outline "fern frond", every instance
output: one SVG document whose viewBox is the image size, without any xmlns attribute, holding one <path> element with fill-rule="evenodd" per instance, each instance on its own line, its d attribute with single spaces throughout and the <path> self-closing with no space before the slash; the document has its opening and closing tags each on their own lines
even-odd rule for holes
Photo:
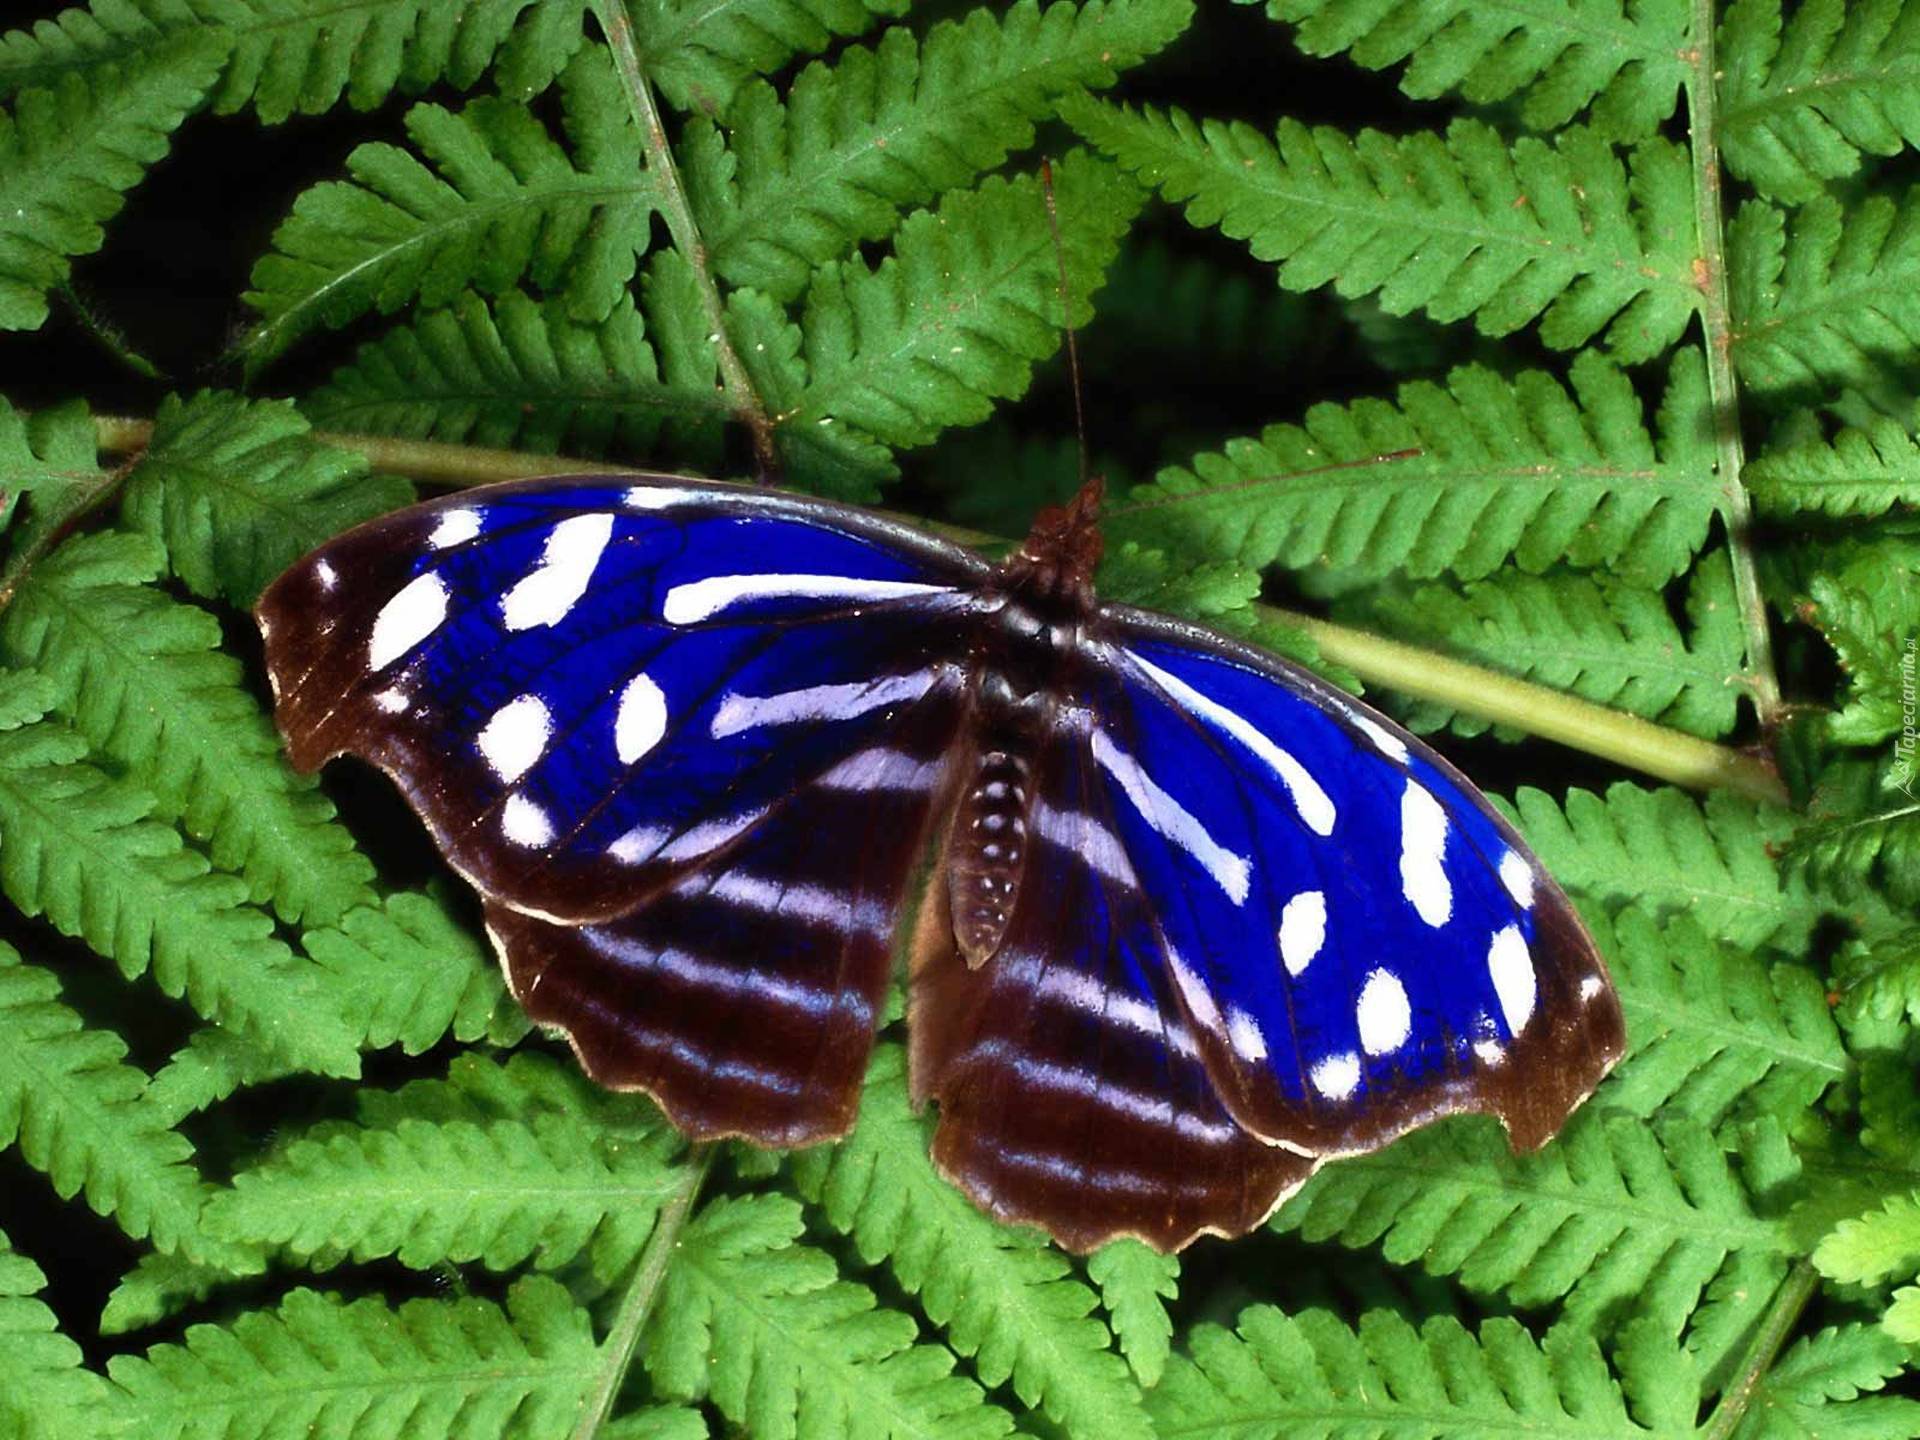
<svg viewBox="0 0 1920 1440">
<path fill-rule="evenodd" d="M 1605 1086 L 1607 1107 L 1650 1117 L 1662 1113 L 1688 1116 L 1710 1126 L 1717 1125 L 1735 1108 L 1793 1118 L 1808 1111 L 1828 1088 L 1848 1075 L 1848 1063 L 1820 975 L 1791 961 L 1769 965 L 1745 949 L 1715 942 L 1685 915 L 1659 920 L 1636 905 L 1608 921 L 1596 919 L 1593 929 L 1619 989 L 1633 1049 Z"/>
<path fill-rule="evenodd" d="M 1088 1273 L 1100 1290 L 1102 1303 L 1121 1350 L 1143 1386 L 1151 1389 L 1161 1378 L 1171 1349 L 1173 1326 L 1165 1302 L 1177 1297 L 1180 1263 L 1178 1256 L 1162 1255 L 1134 1239 L 1122 1239 L 1105 1245 L 1088 1259 Z"/>
<path fill-rule="evenodd" d="M 38 669 L 61 686 L 59 705 L 94 751 L 124 764 L 159 801 L 158 818 L 179 821 L 190 834 L 207 842 L 215 865 L 244 874 L 256 901 L 269 901 L 285 920 L 325 923 L 371 898 L 372 869 L 313 782 L 296 776 L 284 763 L 275 731 L 244 684 L 240 665 L 221 651 L 222 630 L 212 614 L 170 598 L 149 584 L 165 563 L 158 546 L 146 536 L 113 534 L 79 537 L 36 566 L 0 619 L 0 654 L 11 664 Z"/>
<path fill-rule="evenodd" d="M 581 37 L 578 5 L 562 0 L 297 0 L 120 0 L 64 12 L 30 30 L 0 35 L 0 95 L 123 64 L 179 39 L 199 39 L 224 52 L 226 62 L 209 94 L 210 108 L 225 115 L 250 106 L 267 124 L 332 108 L 344 97 L 356 110 L 371 110 L 397 91 L 413 93 L 438 83 L 468 89 L 496 62 L 503 91 L 531 95 L 564 63 Z"/>
<path fill-rule="evenodd" d="M 309 1290 L 295 1290 L 273 1308 L 245 1312 L 229 1324 L 191 1326 L 182 1343 L 157 1345 L 142 1356 L 117 1356 L 107 1367 L 131 1433 L 139 1436 L 216 1435 L 298 1436 L 324 1434 L 431 1435 L 456 1440 L 565 1433 L 597 1372 L 599 1360 L 588 1315 L 551 1279 L 530 1276 L 511 1287 L 504 1308 L 480 1299 L 410 1300 L 394 1308 L 375 1298 L 348 1302 Z"/>
<path fill-rule="evenodd" d="M 126 1047 L 116 1034 L 88 1027 L 60 998 L 60 984 L 51 972 L 23 962 L 12 947 L 0 944 L 0 1148 L 17 1142 L 28 1163 L 45 1173 L 63 1199 L 84 1191 L 88 1205 L 136 1239 L 150 1237 L 157 1247 L 198 1257 L 218 1256 L 224 1247 L 202 1238 L 199 1218 L 208 1188 L 191 1163 L 192 1145 L 143 1101 L 149 1077 L 125 1062 Z"/>
<path fill-rule="evenodd" d="M 1409 1135 L 1382 1152 L 1329 1164 L 1282 1207 L 1273 1224 L 1315 1241 L 1333 1239 L 1351 1247 L 1378 1245 L 1390 1263 L 1419 1264 L 1434 1275 L 1455 1275 L 1471 1290 L 1498 1294 L 1523 1307 L 1562 1301 L 1564 1314 L 1586 1322 L 1615 1321 L 1628 1312 L 1655 1317 L 1673 1334 L 1696 1305 L 1702 1290 L 1735 1251 L 1772 1256 L 1782 1273 L 1796 1244 L 1784 1221 L 1758 1216 L 1710 1129 L 1672 1115 L 1655 1122 L 1590 1107 L 1576 1114 L 1554 1145 L 1530 1155 L 1513 1155 L 1496 1126 L 1480 1121 L 1449 1121 Z"/>
<path fill-rule="evenodd" d="M 50 89 L 29 89 L 16 95 L 12 115 L 0 109 L 0 330 L 38 328 L 48 316 L 46 293 L 68 277 L 71 258 L 96 252 L 104 241 L 102 226 L 120 210 L 125 194 L 167 150 L 171 133 L 198 104 L 222 63 L 219 47 L 197 42 L 172 46 L 123 68 L 111 67 L 86 77 L 67 76 Z"/>
<path fill-rule="evenodd" d="M 690 1407 L 677 1405 L 654 1405 L 639 1408 L 618 1416 L 603 1427 L 598 1433 L 602 1440 L 707 1440 L 709 1432 L 705 1416 L 699 1411 Z"/>
<path fill-rule="evenodd" d="M 1742 205 L 1728 230 L 1728 269 L 1733 317 L 1733 348 L 1741 378 L 1756 396 L 1830 396 L 1845 390 L 1904 393 L 1903 381 L 1911 380 L 1906 358 L 1920 341 L 1920 198 L 1870 195 L 1849 206 L 1823 196 L 1788 214 L 1759 200 Z"/>
<path fill-rule="evenodd" d="M 1721 69 L 1718 139 L 1728 168 L 1765 195 L 1788 202 L 1805 202 L 1823 193 L 1827 182 L 1856 173 L 1864 155 L 1889 156 L 1920 139 L 1920 62 L 1913 41 L 1920 14 L 1909 0 L 1808 0 L 1784 16 L 1781 0 L 1739 0 L 1726 8 L 1716 53 Z"/>
<path fill-rule="evenodd" d="M 1315 406 L 1300 426 L 1280 425 L 1161 473 L 1115 509 L 1107 528 L 1112 539 L 1179 544 L 1191 553 L 1259 568 L 1329 566 L 1362 580 L 1401 570 L 1423 579 L 1449 570 L 1464 580 L 1484 577 L 1509 559 L 1533 573 L 1562 561 L 1585 567 L 1607 566 L 1628 582 L 1658 585 L 1683 572 L 1704 540 L 1720 494 L 1711 451 L 1692 420 L 1704 400 L 1704 374 L 1689 354 L 1672 368 L 1657 444 L 1629 378 L 1596 355 L 1585 354 L 1571 366 L 1571 391 L 1545 372 L 1524 372 L 1510 381 L 1478 367 L 1456 370 L 1443 385 L 1420 381 L 1401 387 L 1395 400 Z M 1328 472 L 1331 463 L 1370 460 L 1413 448 L 1418 454 Z"/>
<path fill-rule="evenodd" d="M 302 194 L 254 270 L 246 302 L 262 317 L 238 345 L 254 372 L 315 327 L 337 328 L 369 312 L 390 314 L 407 304 L 444 305 L 469 288 L 501 294 L 525 280 L 565 300 L 571 314 L 582 320 L 603 319 L 626 293 L 647 238 L 658 182 L 645 170 L 644 149 L 604 50 L 585 50 L 568 66 L 561 79 L 568 146 L 563 146 L 525 105 L 490 97 L 473 100 L 457 113 L 427 103 L 409 110 L 405 127 L 419 155 L 386 143 L 363 144 L 347 158 L 351 181 L 321 183 Z"/>
<path fill-rule="evenodd" d="M 1582 575 L 1556 574 L 1540 577 L 1504 572 L 1461 588 L 1435 584 L 1381 597 L 1365 607 L 1398 632 L 1535 681 L 1705 737 L 1719 737 L 1733 730 L 1744 672 L 1744 635 L 1724 552 L 1698 560 L 1690 579 L 1687 609 L 1693 627 L 1683 634 L 1660 592 L 1608 583 Z M 1465 736 L 1484 732 L 1489 723 L 1435 702 L 1413 704 L 1405 714 L 1415 731 L 1448 727 Z"/>
<path fill-rule="evenodd" d="M 1206 1322 L 1193 1330 L 1190 1358 L 1177 1357 L 1150 1400 L 1162 1436 L 1234 1435 L 1239 1440 L 1337 1440 L 1348 1435 L 1475 1436 L 1522 1433 L 1548 1440 L 1648 1440 L 1649 1435 L 1690 1436 L 1699 1401 L 1698 1384 L 1682 1355 L 1641 1328 L 1634 1338 L 1659 1361 L 1641 1367 L 1632 1412 L 1592 1335 L 1561 1326 L 1539 1342 L 1518 1321 L 1500 1316 L 1483 1321 L 1477 1335 L 1450 1315 L 1416 1324 L 1393 1309 L 1368 1310 L 1355 1326 L 1318 1307 L 1293 1315 L 1263 1304 L 1240 1312 L 1234 1331 Z"/>
<path fill-rule="evenodd" d="M 100 1316 L 99 1328 L 102 1335 L 125 1334 L 159 1322 L 207 1298 L 234 1278 L 229 1271 L 160 1252 L 147 1252 L 121 1280 L 109 1296 Z"/>
<path fill-rule="evenodd" d="M 589 1116 L 595 1129 L 635 1137 L 651 1137 L 659 1132 L 659 1112 L 640 1094 L 603 1091 L 587 1080 L 576 1065 L 532 1050 L 499 1061 L 480 1051 L 467 1050 L 451 1060 L 445 1076 L 414 1079 L 396 1090 L 364 1089 L 356 1097 L 359 1122 L 370 1128 L 393 1128 L 408 1120 L 485 1125 L 503 1119 L 530 1122 L 540 1115 Z"/>
<path fill-rule="evenodd" d="M 1475 104 L 1493 104 L 1519 97 L 1523 121 L 1535 130 L 1559 129 L 1591 106 L 1596 127 L 1617 139 L 1651 136 L 1673 112 L 1685 71 L 1681 56 L 1690 29 L 1685 0 L 1626 5 L 1620 0 L 1545 0 L 1524 6 L 1487 7 L 1468 0 L 1423 0 L 1385 8 L 1368 0 L 1266 0 L 1270 17 L 1296 25 L 1295 43 L 1310 56 L 1345 54 L 1356 64 L 1376 70 L 1409 61 L 1399 87 L 1414 99 L 1434 99 L 1455 91 Z"/>
<path fill-rule="evenodd" d="M 1833 648 L 1848 679 L 1837 709 L 1826 719 L 1826 736 L 1842 745 L 1875 746 L 1899 734 L 1912 723 L 1912 690 L 1920 657 L 1913 648 L 1920 628 L 1920 578 L 1912 566 L 1920 551 L 1888 535 L 1888 542 L 1842 562 L 1835 572 L 1813 574 L 1807 581 L 1806 600 L 1795 608 L 1800 617 L 1815 626 Z"/>
<path fill-rule="evenodd" d="M 228 1097 L 243 1086 L 261 1084 L 293 1073 L 287 1061 L 237 1033 L 210 1026 L 198 1030 L 154 1074 L 146 1092 L 146 1107 L 172 1125 Z"/>
<path fill-rule="evenodd" d="M 330 978 L 335 1001 L 368 1048 L 399 1047 L 410 1055 L 422 1053 L 450 1034 L 463 1041 L 487 1039 L 510 1044 L 526 1033 L 525 1017 L 507 999 L 496 959 L 432 895 L 402 892 L 391 895 L 376 906 L 357 908 L 332 926 L 310 929 L 302 935 L 302 948 Z"/>
<path fill-rule="evenodd" d="M 234 1178 L 233 1187 L 212 1197 L 205 1221 L 212 1232 L 236 1244 L 274 1246 L 317 1268 L 392 1256 L 411 1268 L 475 1261 L 497 1271 L 531 1262 L 539 1269 L 556 1269 L 592 1249 L 596 1274 L 617 1277 L 643 1245 L 662 1200 L 680 1183 L 658 1145 L 616 1140 L 603 1144 L 582 1117 L 547 1114 L 481 1124 L 410 1119 L 379 1129 L 324 1127 L 314 1138 L 298 1138 Z"/>
<path fill-rule="evenodd" d="M 876 47 L 851 49 L 801 72 L 784 101 L 764 82 L 746 86 L 728 109 L 726 130 L 696 120 L 683 141 L 688 189 L 716 270 L 726 279 L 792 302 L 805 291 L 812 270 L 894 230 L 900 211 L 972 181 L 1033 141 L 1034 126 L 1059 95 L 1111 85 L 1119 72 L 1163 47 L 1184 29 L 1192 14 L 1191 0 L 1090 0 L 1082 6 L 1022 0 L 1003 13 L 977 9 L 933 27 L 922 41 L 902 26 L 887 30 Z"/>
<path fill-rule="evenodd" d="M 311 439 L 308 422 L 289 404 L 208 391 L 186 400 L 168 396 L 157 410 L 151 444 L 124 488 L 120 518 L 128 528 L 154 536 L 165 546 L 169 571 L 196 594 L 247 608 L 270 580 L 317 543 L 360 521 L 409 502 L 412 488 L 397 477 L 372 475 L 363 458 Z"/>
<path fill-rule="evenodd" d="M 1544 792 L 1526 787 L 1515 793 L 1512 808 L 1520 828 L 1548 870 L 1570 889 L 1605 905 L 1639 901 L 1657 913 L 1686 912 L 1709 936 L 1743 948 L 1766 944 L 1799 954 L 1824 908 L 1799 877 L 1781 877 L 1773 853 L 1794 831 L 1793 816 L 1720 791 L 1701 801 L 1674 787 L 1645 789 L 1624 781 L 1609 787 L 1604 796 L 1578 789 L 1568 791 L 1563 805 Z"/>
<path fill-rule="evenodd" d="M 1834 961 L 1834 984 L 1839 996 L 1837 1011 L 1849 1028 L 1867 1020 L 1885 1022 L 1903 1019 L 1920 1024 L 1920 929 L 1908 928 L 1889 934 L 1853 940 L 1842 946 Z"/>
<path fill-rule="evenodd" d="M 749 0 L 741 4 L 716 5 L 695 0 L 628 0 L 627 6 L 649 77 L 679 110 L 722 115 L 748 77 L 776 72 L 798 56 L 823 52 L 838 38 L 861 35 L 879 19 L 905 15 L 910 0 Z"/>
<path fill-rule="evenodd" d="M 1904 1370 L 1907 1357 L 1899 1338 L 1869 1325 L 1847 1324 L 1829 1327 L 1797 1341 L 1759 1378 L 1749 1414 L 1750 1424 L 1740 1432 L 1744 1440 L 1794 1440 L 1817 1435 L 1876 1440 L 1880 1437 L 1906 1437 L 1920 1432 L 1920 1402 L 1907 1397 L 1874 1395 Z"/>
<path fill-rule="evenodd" d="M 716 435 L 726 413 L 724 395 L 712 385 L 684 389 L 663 380 L 639 310 L 624 297 L 602 321 L 572 320 L 564 301 L 537 302 L 516 289 L 490 304 L 471 292 L 359 348 L 353 360 L 302 403 L 303 414 L 321 427 L 455 443 L 594 456 L 650 456 L 666 430 L 676 449 L 686 448 L 688 433 Z"/>
<path fill-rule="evenodd" d="M 830 1226 L 850 1236 L 863 1259 L 886 1263 L 894 1281 L 911 1294 L 988 1387 L 1010 1382 L 1024 1403 L 1041 1409 L 1066 1431 L 1117 1440 L 1151 1440 L 1125 1361 L 1110 1352 L 1108 1329 L 1092 1316 L 1094 1293 L 1071 1276 L 1064 1256 L 1029 1235 L 996 1226 L 935 1171 L 928 1156 L 928 1125 L 908 1106 L 903 1052 L 883 1043 L 872 1061 L 857 1128 L 846 1140 L 828 1149 L 803 1152 L 790 1162 L 802 1194 L 819 1207 Z"/>
<path fill-rule="evenodd" d="M 176 829 L 147 820 L 152 805 L 146 795 L 84 763 L 85 742 L 49 720 L 0 734 L 0 888 L 21 911 L 43 916 L 64 933 L 80 937 L 132 978 L 150 969 L 164 993 L 185 997 L 204 1016 L 236 1029 L 296 1066 L 335 1075 L 355 1075 L 359 1063 L 351 1034 L 316 982 L 316 973 L 274 937 L 271 917 L 245 903 L 246 886 L 238 878 L 212 873 L 204 857 L 185 847 Z"/>
<path fill-rule="evenodd" d="M 916 1322 L 902 1311 L 879 1308 L 867 1288 L 841 1280 L 830 1256 L 797 1242 L 805 1227 L 799 1204 L 783 1196 L 763 1195 L 711 1201 L 682 1235 L 643 1344 L 643 1361 L 659 1393 L 688 1400 L 709 1400 L 725 1417 L 765 1440 L 876 1440 L 950 1436 L 958 1440 L 992 1440 L 1012 1430 L 1011 1416 L 983 1399 L 977 1385 L 953 1371 L 954 1356 L 942 1346 L 915 1344 Z"/>
<path fill-rule="evenodd" d="M 1829 443 L 1803 444 L 1768 452 L 1753 459 L 1743 473 L 1756 506 L 1769 514 L 1786 515 L 1814 512 L 1841 518 L 1874 518 L 1895 506 L 1920 506 L 1920 448 L 1901 423 L 1882 417 L 1864 427 L 1843 429 Z"/>
<path fill-rule="evenodd" d="M 43 516 L 49 508 L 56 516 L 66 508 L 63 501 L 70 492 L 89 492 L 101 484 L 108 474 L 99 463 L 92 421 L 84 402 L 72 401 L 37 412 L 22 411 L 0 396 L 0 496 L 0 526 L 12 517 L 20 497 L 40 492 L 34 500 Z"/>
<path fill-rule="evenodd" d="M 1186 210 L 1189 222 L 1246 242 L 1288 290 L 1310 290 L 1330 283 L 1346 298 L 1374 294 L 1392 315 L 1421 309 L 1440 322 L 1472 318 L 1483 334 L 1501 337 L 1539 320 L 1541 338 L 1556 348 L 1582 347 L 1605 332 L 1605 344 L 1622 363 L 1650 360 L 1677 342 L 1694 309 L 1691 191 L 1685 153 L 1664 140 L 1648 140 L 1628 151 L 1628 163 L 1596 132 L 1575 127 L 1553 140 L 1510 139 L 1478 120 L 1457 120 L 1444 135 L 1348 134 L 1284 119 L 1273 142 L 1246 124 L 1193 120 L 1178 110 L 1134 112 L 1084 97 L 1067 97 L 1061 112 L 1085 138 Z"/>
<path fill-rule="evenodd" d="M 1879 1284 L 1895 1278 L 1906 1278 L 1920 1270 L 1920 1193 L 1890 1196 L 1874 1211 L 1843 1221 L 1816 1246 L 1811 1257 L 1815 1266 L 1828 1278 L 1842 1283 Z"/>
<path fill-rule="evenodd" d="M 1814 884 L 1849 899 L 1870 888 L 1882 890 L 1898 906 L 1909 907 L 1920 902 L 1920 800 L 1903 794 L 1900 801 L 1869 814 L 1812 822 L 1795 834 L 1783 852 L 1790 874 L 1803 875 Z"/>
<path fill-rule="evenodd" d="M 46 1276 L 33 1261 L 13 1249 L 8 1237 L 0 1232 L 0 1433 L 30 1440 L 86 1433 L 89 1419 L 98 1416 L 106 1388 L 101 1376 L 85 1367 L 80 1347 L 63 1333 L 53 1312 L 38 1297 L 47 1285 Z"/>
</svg>

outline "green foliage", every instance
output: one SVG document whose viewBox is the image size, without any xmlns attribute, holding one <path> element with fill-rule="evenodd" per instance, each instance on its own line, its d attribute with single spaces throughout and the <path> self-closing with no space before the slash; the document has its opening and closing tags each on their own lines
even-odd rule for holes
<svg viewBox="0 0 1920 1440">
<path fill-rule="evenodd" d="M 512 1436 L 548 1440 L 920 1440 L 1548 1436 L 1576 1440 L 1920 1436 L 1911 1346 L 1920 1343 L 1920 832 L 1913 690 L 1920 576 L 1920 239 L 1908 149 L 1920 138 L 1920 4 L 1837 0 L 1247 0 L 1012 0 L 907 13 L 900 0 L 90 0 L 0 34 L 0 352 L 0 660 L 0 1437 Z M 1469 773 L 1514 795 L 1509 812 L 1585 917 L 1619 991 L 1631 1049 L 1554 1142 L 1519 1156 L 1489 1119 L 1451 1119 L 1322 1167 L 1257 1236 L 1171 1258 L 1124 1240 L 1081 1259 L 989 1219 L 938 1172 L 909 1096 L 897 986 L 851 1135 L 793 1155 L 683 1143 L 644 1096 L 603 1092 L 510 1001 L 475 901 L 368 767 L 295 775 L 282 756 L 247 608 L 311 545 L 428 492 L 593 463 L 763 479 L 985 530 L 989 550 L 1080 482 L 1061 321 L 1077 326 L 1093 467 L 1109 481 L 1100 594 L 1207 623 L 1384 699 Z"/>
</svg>

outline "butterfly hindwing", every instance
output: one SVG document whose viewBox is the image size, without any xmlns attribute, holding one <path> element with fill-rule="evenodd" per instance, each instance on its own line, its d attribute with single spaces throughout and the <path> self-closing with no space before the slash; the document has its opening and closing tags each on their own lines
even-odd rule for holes
<svg viewBox="0 0 1920 1440">
<path fill-rule="evenodd" d="M 1110 798 L 1120 842 L 1153 906 L 1166 969 L 1234 1116 L 1255 1133 L 1327 1156 L 1370 1149 L 1439 1114 L 1472 1109 L 1498 1114 L 1519 1146 L 1542 1144 L 1624 1049 L 1622 1016 L 1604 965 L 1565 899 L 1504 820 L 1449 765 L 1411 736 L 1305 672 L 1204 630 L 1113 607 L 1088 675 L 1088 749 Z"/>
<path fill-rule="evenodd" d="M 493 901 L 530 914 L 574 924 L 619 916 L 799 784 L 841 762 L 892 712 L 961 682 L 954 628 L 928 621 L 966 602 L 984 566 L 964 552 L 861 512 L 750 488 L 662 478 L 589 478 L 504 485 L 403 510 L 323 546 L 275 582 L 258 605 L 280 722 L 295 762 L 310 769 L 334 753 L 355 752 L 392 773 L 453 864 Z"/>
</svg>

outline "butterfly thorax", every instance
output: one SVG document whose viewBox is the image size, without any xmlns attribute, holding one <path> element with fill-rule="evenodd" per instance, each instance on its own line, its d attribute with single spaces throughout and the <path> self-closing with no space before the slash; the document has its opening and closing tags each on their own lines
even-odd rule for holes
<svg viewBox="0 0 1920 1440">
<path fill-rule="evenodd" d="M 998 949 L 1015 910 L 1027 855 L 1034 796 L 1033 762 L 1072 691 L 1071 670 L 1084 628 L 1096 613 L 1092 577 L 1102 549 L 1096 520 L 1102 485 L 1096 476 L 1066 506 L 1043 509 L 1026 540 L 999 568 L 991 589 L 996 602 L 982 617 L 971 654 L 972 733 L 976 738 L 945 854 L 955 937 L 970 966 L 983 965 Z"/>
</svg>

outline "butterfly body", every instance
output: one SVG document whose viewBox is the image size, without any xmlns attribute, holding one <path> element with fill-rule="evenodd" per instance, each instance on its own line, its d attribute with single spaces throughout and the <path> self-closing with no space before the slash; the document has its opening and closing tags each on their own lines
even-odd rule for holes
<svg viewBox="0 0 1920 1440">
<path fill-rule="evenodd" d="M 1075 1249 L 1128 1233 L 1165 1248 L 1253 1227 L 1323 1159 L 1374 1147 L 1442 1113 L 1490 1111 L 1527 1147 L 1546 1140 L 1622 1051 L 1620 1012 L 1604 967 L 1566 900 L 1472 786 L 1417 740 L 1307 673 L 1208 630 L 1096 600 L 1098 488 L 1042 515 L 1024 545 L 1000 565 L 870 513 L 766 490 L 665 477 L 582 477 L 496 486 L 399 512 L 330 542 L 276 580 L 258 606 L 280 722 L 299 765 L 351 751 L 391 772 L 453 865 L 478 888 L 511 988 L 534 1019 L 565 1032 L 589 1073 L 608 1085 L 647 1090 L 688 1134 L 798 1146 L 848 1129 L 897 953 L 909 958 L 910 1082 L 915 1099 L 938 1105 L 935 1162 L 995 1215 L 1038 1223 Z"/>
</svg>

